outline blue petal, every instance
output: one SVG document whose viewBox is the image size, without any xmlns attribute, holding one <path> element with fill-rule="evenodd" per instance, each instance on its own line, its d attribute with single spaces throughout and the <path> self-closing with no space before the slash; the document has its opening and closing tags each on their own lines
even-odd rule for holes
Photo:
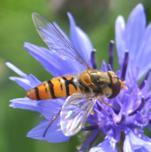
<svg viewBox="0 0 151 152">
<path fill-rule="evenodd" d="M 132 144 L 131 146 L 131 142 L 128 136 L 126 136 L 123 147 L 124 152 L 134 152 L 133 149 Z"/>
<path fill-rule="evenodd" d="M 123 113 L 129 114 L 135 110 L 140 106 L 138 105 L 142 105 L 141 104 L 142 95 L 138 93 L 140 93 L 138 89 L 139 88 L 132 87 L 134 88 L 130 88 L 129 92 L 124 94 L 123 97 L 123 99 L 121 99 L 124 103 L 123 102 L 122 108 L 126 110 L 124 111 L 123 109 Z M 129 102 L 129 104 L 126 103 Z"/>
<path fill-rule="evenodd" d="M 14 65 L 12 63 L 8 62 L 6 62 L 6 66 L 16 73 L 17 74 L 22 77 L 26 77 L 28 75 L 22 71 Z"/>
<path fill-rule="evenodd" d="M 10 100 L 11 104 L 10 103 L 10 107 L 15 108 L 23 109 L 28 110 L 35 111 L 39 112 L 38 102 L 33 101 L 28 98 L 16 98 L 18 99 L 14 99 Z"/>
<path fill-rule="evenodd" d="M 151 152 L 151 139 L 147 137 L 143 136 L 144 137 L 139 137 L 136 135 L 131 131 L 126 135 L 126 136 L 125 138 L 123 150 L 125 151 L 123 152 Z"/>
<path fill-rule="evenodd" d="M 143 6 L 141 5 L 143 4 L 138 4 L 133 10 L 130 15 L 128 19 L 125 31 L 124 38 L 125 38 L 126 46 L 127 49 L 130 53 L 130 55 L 134 60 L 136 56 L 136 53 L 138 53 L 140 45 L 142 41 L 144 33 L 145 33 L 146 19 Z"/>
<path fill-rule="evenodd" d="M 51 99 L 51 102 L 50 100 L 48 101 L 43 101 L 39 102 L 38 107 L 39 105 L 39 111 L 46 119 L 51 120 L 49 119 L 53 117 L 52 116 L 56 115 L 60 110 L 64 102 L 64 100 L 62 99 Z"/>
<path fill-rule="evenodd" d="M 81 57 L 87 64 L 91 66 L 90 60 L 91 56 L 91 52 L 93 51 L 93 47 L 89 39 L 85 33 L 78 27 L 77 27 L 73 17 L 69 12 L 68 15 L 70 23 L 70 35 L 72 43 L 74 47 Z"/>
<path fill-rule="evenodd" d="M 116 21 L 116 41 L 118 54 L 120 66 L 122 63 L 124 57 L 124 53 L 125 51 L 129 51 L 130 55 L 129 56 L 129 63 L 127 71 L 127 78 L 131 77 L 132 73 L 131 75 L 132 70 L 130 69 L 135 69 L 139 70 L 139 73 L 137 74 L 135 73 L 136 78 L 139 79 L 151 66 L 150 61 L 148 56 L 150 55 L 149 53 L 147 54 L 148 51 L 147 50 L 145 55 L 144 45 L 148 47 L 145 47 L 150 49 L 150 43 L 148 43 L 146 42 L 150 42 L 150 38 L 149 41 L 146 35 L 147 35 L 145 30 L 146 26 L 146 19 L 143 6 L 141 5 L 143 4 L 138 4 L 133 10 L 130 15 L 127 22 L 126 27 L 125 24 L 123 17 L 120 16 Z M 140 61 L 141 59 L 141 63 Z"/>
<path fill-rule="evenodd" d="M 25 78 L 15 77 L 10 77 L 10 80 L 14 81 L 20 86 L 26 90 L 28 90 L 32 88 L 33 88 L 41 83 L 36 77 L 31 74 L 27 75 Z"/>
<path fill-rule="evenodd" d="M 69 140 L 69 137 L 64 136 L 61 130 L 60 129 L 60 122 L 59 124 L 60 120 L 58 118 L 49 128 L 47 131 L 47 132 L 44 137 L 44 133 L 49 125 L 50 121 L 46 121 L 46 120 L 43 121 L 37 126 L 30 131 L 28 132 L 27 137 L 39 140 L 45 140 L 49 142 L 55 143 L 64 142 Z"/>
<path fill-rule="evenodd" d="M 27 79 L 18 77 L 10 77 L 10 80 L 15 81 L 18 85 L 26 90 L 29 90 L 31 87 L 30 83 Z"/>
<path fill-rule="evenodd" d="M 124 57 L 124 52 L 128 51 L 126 49 L 124 38 L 125 24 L 124 18 L 121 16 L 120 16 L 116 19 L 115 26 L 115 34 L 116 44 L 118 56 L 119 64 L 122 65 Z"/>
<path fill-rule="evenodd" d="M 111 139 L 105 139 L 104 141 L 97 146 L 92 148 L 91 148 L 89 152 L 117 152 L 115 145 L 116 143 L 115 144 L 114 139 L 109 140 Z"/>
<path fill-rule="evenodd" d="M 129 75 L 131 75 L 132 68 L 135 69 L 139 69 L 139 71 L 141 71 L 140 67 L 143 62 L 142 63 L 143 55 L 141 58 L 141 63 L 140 60 L 138 64 L 136 61 L 137 55 L 142 51 L 144 50 L 140 49 L 141 45 L 142 44 L 145 33 L 146 24 L 146 20 L 143 6 L 140 4 L 138 4 L 134 9 L 130 15 L 126 26 L 124 37 L 125 37 L 126 49 L 130 52 L 129 65 L 127 70 L 128 70 Z M 138 72 L 137 79 L 140 79 L 140 75 Z M 145 66 L 147 66 L 146 64 Z M 144 69 L 144 66 L 143 67 Z"/>
<path fill-rule="evenodd" d="M 13 99 L 9 102 L 11 102 L 10 107 L 15 108 L 23 109 L 28 110 L 34 111 L 38 112 L 44 116 L 46 120 L 47 119 L 50 120 L 53 116 L 57 114 L 61 108 L 63 103 L 64 103 L 64 100 L 60 99 L 56 99 L 49 101 L 51 100 L 45 101 L 34 101 L 28 98 L 16 98 L 18 99 Z"/>
<path fill-rule="evenodd" d="M 6 65 L 17 74 L 21 77 L 10 77 L 11 80 L 14 81 L 20 86 L 26 90 L 28 90 L 40 84 L 41 83 L 36 77 L 31 74 L 27 74 L 23 72 L 18 68 L 11 63 L 7 62 Z"/>
<path fill-rule="evenodd" d="M 139 52 L 139 54 L 137 54 L 136 63 L 136 65 L 139 65 L 140 69 L 139 78 L 145 74 L 150 68 L 151 70 L 151 62 L 150 58 L 151 52 L 151 44 L 150 46 L 151 42 L 151 24 L 149 24 L 145 32 L 141 46 Z"/>
<path fill-rule="evenodd" d="M 81 64 L 77 62 L 72 60 L 72 59 L 66 57 L 66 59 L 63 58 L 61 54 L 60 57 L 58 54 L 54 52 L 49 50 L 42 47 L 39 47 L 35 45 L 29 43 L 25 43 L 24 47 L 33 57 L 41 63 L 46 70 L 54 76 L 58 76 L 66 74 L 74 74 L 79 72 L 85 68 L 81 66 Z"/>
<path fill-rule="evenodd" d="M 99 130 L 95 130 L 91 132 L 91 133 L 84 142 L 80 148 L 79 152 L 81 152 L 87 149 L 96 138 L 99 132 Z"/>
<path fill-rule="evenodd" d="M 108 71 L 108 67 L 106 62 L 105 61 L 105 60 L 102 61 L 101 70 L 104 71 Z"/>
</svg>

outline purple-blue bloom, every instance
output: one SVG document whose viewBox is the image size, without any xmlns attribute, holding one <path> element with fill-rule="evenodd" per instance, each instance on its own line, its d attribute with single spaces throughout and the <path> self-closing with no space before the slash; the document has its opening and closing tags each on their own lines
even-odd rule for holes
<svg viewBox="0 0 151 152">
<path fill-rule="evenodd" d="M 148 128 L 150 124 L 151 112 L 151 90 L 150 92 L 151 77 L 150 73 L 151 63 L 150 57 L 151 53 L 151 49 L 150 45 L 151 41 L 151 27 L 149 24 L 146 28 L 146 19 L 143 6 L 139 3 L 133 10 L 130 15 L 126 24 L 123 17 L 119 16 L 116 21 L 115 28 L 115 35 L 117 51 L 120 68 L 118 72 L 122 79 L 125 79 L 126 83 L 129 89 L 120 93 L 116 98 L 112 99 L 113 109 L 106 107 L 102 108 L 106 110 L 99 110 L 97 106 L 96 111 L 97 123 L 99 127 L 104 133 L 106 135 L 105 140 L 96 147 L 91 148 L 90 152 L 111 152 L 115 151 L 134 152 L 138 151 L 143 152 L 151 152 L 151 139 L 144 134 L 144 128 Z M 118 144 L 119 142 L 122 146 L 121 148 Z M 103 104 L 98 106 L 103 107 Z M 122 145 L 120 142 L 122 141 Z"/>
<path fill-rule="evenodd" d="M 150 92 L 151 76 L 150 72 L 151 64 L 150 56 L 151 52 L 151 27 L 150 23 L 146 28 L 146 19 L 143 6 L 139 3 L 131 13 L 126 24 L 123 17 L 119 16 L 116 21 L 115 28 L 115 36 L 117 52 L 118 56 L 119 68 L 117 71 L 118 76 L 123 80 L 125 80 L 128 90 L 122 90 L 118 96 L 113 99 L 104 99 L 108 102 L 112 104 L 112 108 L 99 102 L 96 103 L 93 110 L 94 112 L 88 118 L 87 125 L 83 127 L 82 131 L 90 134 L 89 135 L 78 150 L 81 152 L 90 149 L 89 152 L 116 152 L 120 151 L 129 152 L 151 152 L 151 139 L 144 134 L 144 128 L 149 127 L 151 119 L 151 90 Z M 58 76 L 66 74 L 75 74 L 81 72 L 87 68 L 83 65 L 79 64 L 79 62 L 70 58 L 66 54 L 68 53 L 74 56 L 76 52 L 69 47 L 69 50 L 61 50 L 55 51 L 52 44 L 63 48 L 64 42 L 60 40 L 60 42 L 54 35 L 50 24 L 41 29 L 40 35 L 49 48 L 45 48 L 28 43 L 25 43 L 24 47 L 33 57 L 41 63 L 46 70 L 54 76 Z M 41 101 L 35 102 L 26 97 L 11 100 L 10 107 L 29 110 L 39 112 L 43 117 L 43 121 L 28 133 L 28 137 L 40 140 L 45 140 L 49 142 L 63 142 L 69 140 L 62 132 L 60 126 L 60 118 L 53 119 L 55 115 L 57 115 L 63 104 L 66 99 L 54 99 L 50 101 Z M 95 62 L 93 47 L 88 37 L 76 24 L 72 16 L 68 13 L 70 25 L 70 40 L 55 22 L 55 24 L 67 41 L 77 50 L 82 60 L 86 62 L 91 67 L 96 67 Z M 36 86 L 41 83 L 36 77 L 31 74 L 26 74 L 10 63 L 6 65 L 20 76 L 18 77 L 10 77 L 10 79 L 14 81 L 24 89 L 28 90 Z M 113 56 L 112 43 L 109 50 L 109 65 L 103 60 L 101 70 L 106 71 L 110 69 L 114 69 L 113 64 Z M 105 139 L 97 145 L 93 145 L 100 136 Z M 51 126 L 49 122 L 53 122 Z"/>
</svg>

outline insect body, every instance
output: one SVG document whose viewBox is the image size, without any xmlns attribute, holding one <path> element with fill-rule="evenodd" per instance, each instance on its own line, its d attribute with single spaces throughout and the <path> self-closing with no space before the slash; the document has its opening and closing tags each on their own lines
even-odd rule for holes
<svg viewBox="0 0 151 152">
<path fill-rule="evenodd" d="M 28 97 L 34 100 L 51 99 L 65 97 L 67 97 L 76 93 L 80 93 L 85 94 L 88 96 L 105 96 L 109 98 L 112 98 L 116 96 L 120 91 L 122 86 L 122 82 L 117 76 L 114 72 L 110 71 L 106 72 L 103 72 L 98 70 L 92 69 L 90 69 L 85 71 L 80 74 L 76 75 L 71 75 L 59 77 L 51 78 L 53 79 L 44 82 L 38 86 L 32 89 L 27 92 L 27 97 Z"/>
<path fill-rule="evenodd" d="M 59 27 L 56 23 L 50 23 L 42 17 L 35 13 L 34 12 L 33 17 L 34 23 L 39 34 L 47 45 L 54 56 L 60 56 L 61 54 L 62 60 L 69 60 L 75 63 L 80 66 L 83 70 L 83 72 L 78 72 L 74 75 L 67 75 L 59 77 L 55 77 L 48 81 L 44 82 L 38 86 L 32 89 L 27 92 L 27 96 L 33 100 L 52 99 L 64 97 L 67 97 L 58 115 L 56 116 L 60 116 L 60 121 L 61 129 L 66 136 L 71 136 L 77 133 L 84 125 L 96 102 L 101 101 L 103 97 L 112 98 L 118 95 L 121 89 L 126 87 L 123 81 L 120 80 L 116 74 L 112 71 L 108 71 L 104 72 L 99 70 L 93 69 L 90 61 L 90 57 L 87 60 L 81 51 L 86 52 L 86 50 L 77 50 L 76 46 L 74 46 L 68 38 Z M 70 21 L 73 25 L 72 15 L 68 14 Z M 82 34 L 83 38 L 88 43 L 88 39 Z M 46 134 L 48 126 L 44 134 Z M 53 121 L 56 119 L 55 115 Z M 58 61 L 56 59 L 56 64 Z M 90 56 L 89 53 L 87 56 Z M 90 50 L 87 52 L 91 52 Z"/>
<path fill-rule="evenodd" d="M 74 76 L 72 76 L 68 75 L 70 76 L 56 77 L 55 77 L 50 80 L 44 82 L 38 86 L 32 89 L 27 92 L 27 97 L 28 97 L 34 100 L 51 99 L 59 98 L 64 97 L 66 97 L 75 93 L 81 92 L 80 88 L 79 87 L 79 83 L 78 85 L 77 78 Z"/>
</svg>

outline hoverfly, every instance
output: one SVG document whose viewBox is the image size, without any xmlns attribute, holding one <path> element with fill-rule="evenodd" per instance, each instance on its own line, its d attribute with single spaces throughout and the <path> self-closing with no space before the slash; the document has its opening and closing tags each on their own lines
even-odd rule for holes
<svg viewBox="0 0 151 152">
<path fill-rule="evenodd" d="M 83 127 L 86 122 L 87 118 L 92 111 L 95 104 L 98 100 L 102 101 L 104 99 L 101 97 L 113 98 L 118 95 L 121 89 L 126 87 L 124 81 L 120 80 L 120 79 L 113 71 L 109 71 L 105 72 L 98 70 L 92 68 L 83 58 L 80 54 L 73 46 L 70 41 L 65 34 L 61 30 L 56 23 L 50 23 L 46 20 L 34 12 L 33 17 L 34 23 L 39 34 L 50 49 L 56 53 L 62 54 L 63 56 L 68 58 L 73 59 L 73 61 L 79 62 L 81 65 L 85 67 L 85 70 L 80 73 L 71 75 L 71 74 L 58 77 L 55 77 L 50 80 L 44 82 L 32 89 L 27 91 L 27 97 L 33 100 L 53 99 L 58 98 L 67 97 L 62 107 L 60 114 L 61 120 L 60 122 L 63 133 L 67 136 L 71 136 L 75 134 Z M 57 45 L 56 43 L 57 40 Z"/>
</svg>

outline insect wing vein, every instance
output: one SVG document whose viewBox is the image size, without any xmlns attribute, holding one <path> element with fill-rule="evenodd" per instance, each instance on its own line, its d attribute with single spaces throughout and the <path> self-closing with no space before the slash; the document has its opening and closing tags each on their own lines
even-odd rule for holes
<svg viewBox="0 0 151 152">
<path fill-rule="evenodd" d="M 32 17 L 33 19 L 33 21 L 38 32 L 41 37 L 48 46 L 51 51 L 54 51 L 60 55 L 61 54 L 63 58 L 73 59 L 73 60 L 78 62 L 84 66 L 85 68 L 89 67 L 85 61 L 82 58 L 78 52 L 78 51 L 75 50 L 72 45 L 71 42 L 66 35 L 55 22 L 51 23 L 48 22 L 45 18 L 41 16 L 37 13 L 33 13 Z"/>
<path fill-rule="evenodd" d="M 80 94 L 75 94 L 67 98 L 62 108 L 61 113 L 61 118 L 60 125 L 61 123 L 61 128 L 63 132 L 66 136 L 71 136 L 75 134 L 80 131 L 83 126 L 85 123 L 87 119 L 87 118 L 92 110 L 95 103 L 95 100 L 91 98 L 84 97 L 84 95 Z"/>
</svg>

